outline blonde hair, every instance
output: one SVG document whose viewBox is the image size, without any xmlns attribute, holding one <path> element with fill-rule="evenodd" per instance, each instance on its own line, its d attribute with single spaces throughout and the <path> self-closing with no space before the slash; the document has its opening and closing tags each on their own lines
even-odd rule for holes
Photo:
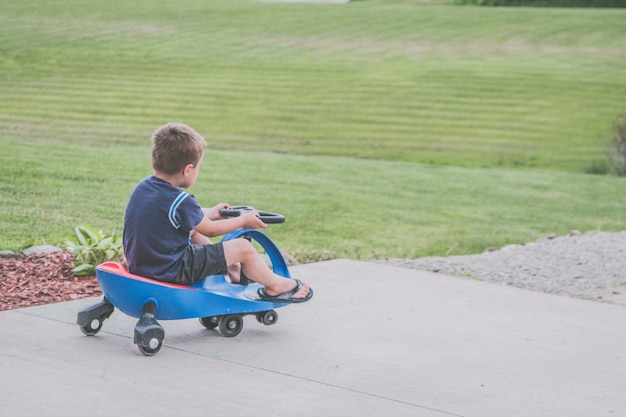
<svg viewBox="0 0 626 417">
<path fill-rule="evenodd" d="M 169 123 L 155 130 L 151 138 L 153 146 L 152 151 L 152 165 L 154 170 L 160 172 L 172 175 L 179 173 L 186 165 L 191 164 L 195 167 L 202 157 L 207 144 L 204 138 L 192 128 L 186 125 L 178 123 Z"/>
</svg>

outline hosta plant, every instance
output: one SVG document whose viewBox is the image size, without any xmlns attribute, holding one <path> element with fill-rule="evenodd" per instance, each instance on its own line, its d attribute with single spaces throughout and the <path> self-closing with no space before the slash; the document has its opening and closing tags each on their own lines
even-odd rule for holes
<svg viewBox="0 0 626 417">
<path fill-rule="evenodd" d="M 118 260 L 121 256 L 123 252 L 121 240 L 115 233 L 111 234 L 107 234 L 102 231 L 86 226 L 79 226 L 75 228 L 75 238 L 66 240 L 66 249 L 74 254 L 74 269 L 72 270 L 75 275 L 84 276 L 94 274 L 96 266 L 104 262 Z"/>
</svg>

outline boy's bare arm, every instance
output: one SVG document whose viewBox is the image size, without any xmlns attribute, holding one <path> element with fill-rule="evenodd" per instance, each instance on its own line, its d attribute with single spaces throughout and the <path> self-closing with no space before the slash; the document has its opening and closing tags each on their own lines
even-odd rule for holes
<svg viewBox="0 0 626 417">
<path fill-rule="evenodd" d="M 225 218 L 220 215 L 220 210 L 224 209 L 231 210 L 232 208 L 231 204 L 225 203 L 220 203 L 215 206 L 210 208 L 202 208 L 203 211 L 205 215 L 206 216 L 211 220 L 220 220 Z"/>
<path fill-rule="evenodd" d="M 223 219 L 225 220 L 211 220 L 206 214 L 200 223 L 195 227 L 195 231 L 203 235 L 211 237 L 223 235 L 234 230 L 241 228 L 255 229 L 260 228 L 265 228 L 268 226 L 259 217 L 258 212 L 251 212 L 238 217 Z"/>
</svg>

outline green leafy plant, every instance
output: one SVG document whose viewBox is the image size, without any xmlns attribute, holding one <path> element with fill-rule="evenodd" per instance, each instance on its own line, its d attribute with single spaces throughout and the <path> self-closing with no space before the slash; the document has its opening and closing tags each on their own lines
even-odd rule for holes
<svg viewBox="0 0 626 417">
<path fill-rule="evenodd" d="M 117 260 L 121 257 L 123 250 L 120 238 L 113 233 L 109 235 L 100 230 L 95 229 L 87 226 L 79 226 L 75 228 L 75 240 L 66 240 L 66 249 L 74 254 L 75 260 L 75 268 L 72 270 L 75 275 L 83 276 L 95 274 L 95 267 L 103 262 Z"/>
</svg>

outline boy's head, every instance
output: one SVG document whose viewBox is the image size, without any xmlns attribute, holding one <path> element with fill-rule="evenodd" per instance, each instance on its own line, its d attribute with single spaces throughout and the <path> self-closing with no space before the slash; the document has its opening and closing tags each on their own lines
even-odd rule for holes
<svg viewBox="0 0 626 417">
<path fill-rule="evenodd" d="M 206 148 L 207 144 L 204 138 L 192 128 L 186 125 L 177 123 L 169 123 L 157 129 L 152 136 L 152 166 L 155 171 L 172 175 L 180 173 L 187 165 L 191 164 L 195 167 L 201 159 Z"/>
</svg>

